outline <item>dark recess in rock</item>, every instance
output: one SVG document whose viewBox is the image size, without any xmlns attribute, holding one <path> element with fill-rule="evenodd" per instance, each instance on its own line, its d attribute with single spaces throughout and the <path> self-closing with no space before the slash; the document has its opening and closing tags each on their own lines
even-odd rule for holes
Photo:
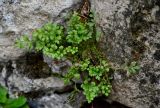
<svg viewBox="0 0 160 108">
<path fill-rule="evenodd" d="M 8 82 L 7 84 L 9 76 L 13 73 L 13 69 L 14 69 L 12 66 L 12 62 L 13 61 L 9 60 L 6 65 L 6 68 L 7 74 L 5 78 L 5 84 L 8 88 Z"/>
<path fill-rule="evenodd" d="M 159 83 L 158 82 L 158 80 L 156 75 L 154 74 L 150 74 L 150 80 L 151 84 Z"/>
<path fill-rule="evenodd" d="M 160 50 L 156 50 L 156 51 L 153 56 L 155 57 L 153 58 L 159 61 L 160 61 Z"/>
<path fill-rule="evenodd" d="M 12 4 L 19 3 L 21 1 L 19 0 L 4 0 L 3 3 L 9 3 L 11 5 Z"/>
<path fill-rule="evenodd" d="M 44 95 L 46 95 L 44 94 L 48 91 L 46 90 L 47 91 L 43 90 L 36 90 L 38 91 L 33 91 L 26 93 L 22 93 L 24 92 L 18 93 L 21 94 L 26 97 L 28 98 L 35 99 L 33 98 L 38 98 Z"/>
<path fill-rule="evenodd" d="M 151 98 L 153 102 L 156 106 L 158 106 L 160 99 L 160 98 L 156 97 L 153 97 Z"/>
<path fill-rule="evenodd" d="M 105 100 L 104 97 L 99 97 L 95 99 L 92 103 L 88 104 L 87 102 L 85 103 L 84 104 L 81 108 L 131 108 L 129 107 L 128 107 L 117 102 L 112 102 L 110 103 Z"/>
<path fill-rule="evenodd" d="M 157 0 L 156 3 L 156 5 L 160 6 L 160 0 Z"/>
<path fill-rule="evenodd" d="M 148 108 L 155 108 L 154 105 L 152 105 Z"/>
<path fill-rule="evenodd" d="M 148 40 L 147 37 L 142 37 L 141 40 L 143 42 L 147 41 Z"/>
<path fill-rule="evenodd" d="M 131 30 L 133 35 L 138 35 L 138 33 L 143 31 L 145 29 L 149 28 L 149 26 L 150 26 L 148 22 L 144 20 L 144 16 L 146 15 L 144 15 L 139 11 L 140 12 L 136 12 L 131 19 Z"/>
<path fill-rule="evenodd" d="M 155 43 L 156 48 L 159 49 L 160 49 L 160 44 L 159 43 Z"/>
<path fill-rule="evenodd" d="M 155 16 L 157 20 L 160 20 L 160 11 L 157 11 L 156 14 L 156 16 Z"/>
<path fill-rule="evenodd" d="M 69 93 L 73 91 L 74 89 L 74 85 L 69 85 L 65 86 L 63 89 L 59 89 L 55 90 L 54 94 L 55 93 L 58 94 Z M 76 84 L 76 86 L 77 86 L 77 85 Z M 78 88 L 79 88 L 79 87 L 78 86 Z"/>
<path fill-rule="evenodd" d="M 140 79 L 140 84 L 142 84 L 142 85 L 147 83 L 148 82 L 144 79 L 142 79 L 141 81 Z"/>
<path fill-rule="evenodd" d="M 27 53 L 27 54 L 19 58 L 16 62 L 18 71 L 22 74 L 30 78 L 46 78 L 50 76 L 51 74 L 51 70 L 47 64 L 47 62 L 46 64 L 43 60 L 43 58 L 42 54 L 34 53 Z"/>
<path fill-rule="evenodd" d="M 0 74 L 2 72 L 3 66 L 0 62 Z"/>
</svg>

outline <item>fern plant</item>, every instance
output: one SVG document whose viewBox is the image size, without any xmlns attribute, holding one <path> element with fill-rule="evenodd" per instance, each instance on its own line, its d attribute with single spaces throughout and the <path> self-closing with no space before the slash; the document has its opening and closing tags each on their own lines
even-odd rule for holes
<svg viewBox="0 0 160 108">
<path fill-rule="evenodd" d="M 77 15 L 79 14 L 75 12 L 71 18 L 70 19 L 68 23 L 67 30 L 67 38 L 66 38 L 68 42 L 75 44 L 79 44 L 83 41 L 85 41 L 91 38 L 92 38 L 93 30 L 94 23 L 88 24 L 90 23 L 84 23 L 79 20 L 81 19 L 79 15 Z"/>
<path fill-rule="evenodd" d="M 111 67 L 109 65 L 106 61 L 102 60 L 100 64 L 96 66 L 93 65 L 89 59 L 85 59 L 87 60 L 82 61 L 78 64 L 75 65 L 77 66 L 72 66 L 69 71 L 66 75 L 64 79 L 65 83 L 67 83 L 72 80 L 75 79 L 79 79 L 83 80 L 83 82 L 81 86 L 88 102 L 90 103 L 96 97 L 103 94 L 107 96 L 108 96 L 111 91 L 111 82 L 110 84 L 108 73 Z"/>
<path fill-rule="evenodd" d="M 0 108 L 2 107 L 3 108 L 29 108 L 28 104 L 27 106 L 27 101 L 25 97 L 21 96 L 15 99 L 16 98 L 12 99 L 14 98 L 8 98 L 7 96 L 8 92 L 7 94 L 7 89 L 4 87 L 0 85 Z"/>
<path fill-rule="evenodd" d="M 68 19 L 67 26 L 65 29 L 62 25 L 49 23 L 38 29 L 34 31 L 32 35 L 32 39 L 29 39 L 28 36 L 24 36 L 16 41 L 16 45 L 21 48 L 33 49 L 36 51 L 41 52 L 46 55 L 51 57 L 54 59 L 58 59 L 66 58 L 72 61 L 72 65 L 66 74 L 63 79 L 65 83 L 73 82 L 76 80 L 81 80 L 82 84 L 81 83 L 81 87 L 86 98 L 89 103 L 93 101 L 96 96 L 103 95 L 107 96 L 110 94 L 112 87 L 110 81 L 110 75 L 109 77 L 110 70 L 115 70 L 109 64 L 104 56 L 103 52 L 101 50 L 98 46 L 98 40 L 101 34 L 97 28 L 96 30 L 96 26 L 93 13 L 90 13 L 89 17 L 90 17 L 87 21 L 83 22 L 81 19 L 80 15 L 76 12 L 74 12 L 72 16 Z M 138 69 L 134 63 L 133 63 L 131 67 L 126 68 L 124 69 L 130 72 L 133 73 L 138 70 Z"/>
</svg>

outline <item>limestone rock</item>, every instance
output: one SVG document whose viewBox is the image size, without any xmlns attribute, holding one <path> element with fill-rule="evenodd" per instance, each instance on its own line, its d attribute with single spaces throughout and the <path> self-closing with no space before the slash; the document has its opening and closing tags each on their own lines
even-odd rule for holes
<svg viewBox="0 0 160 108">
<path fill-rule="evenodd" d="M 34 71 L 37 71 L 33 68 L 35 68 L 33 64 L 24 64 L 22 63 L 20 64 L 26 67 L 21 68 L 17 66 L 17 61 L 9 61 L 5 63 L 3 63 L 1 62 L 0 82 L 0 84 L 8 87 L 11 93 L 16 92 L 21 92 L 26 93 L 35 91 L 46 90 L 50 90 L 54 91 L 58 89 L 63 89 L 65 86 L 62 80 L 56 77 L 52 77 L 49 73 L 49 75 L 47 75 L 49 70 L 51 68 L 43 67 L 46 65 L 40 65 L 41 69 L 43 68 L 44 69 L 40 71 L 42 75 L 42 76 L 38 75 L 40 76 L 33 77 L 34 76 L 36 76 L 33 74 L 38 74 Z M 31 68 L 30 69 L 27 74 L 23 71 L 27 68 Z M 32 73 L 32 77 L 27 76 L 30 74 L 28 73 Z M 40 60 L 38 63 L 38 61 L 35 63 L 39 64 Z M 22 60 L 24 59 L 19 59 Z M 46 77 L 43 76 L 45 76 L 46 74 Z"/>
<path fill-rule="evenodd" d="M 100 45 L 104 50 L 107 58 L 112 63 L 114 67 L 118 67 L 125 63 L 129 63 L 132 61 L 136 61 L 140 64 L 141 68 L 140 72 L 132 76 L 127 76 L 125 72 L 115 72 L 113 80 L 113 88 L 112 93 L 109 98 L 115 101 L 117 101 L 127 106 L 134 108 L 160 108 L 160 0 L 90 0 L 91 2 L 92 10 L 95 12 L 97 24 L 102 30 L 104 35 L 102 37 Z M 44 58 L 48 65 L 43 62 L 43 57 L 39 55 L 34 56 L 34 54 L 25 55 L 26 51 L 15 48 L 14 45 L 15 40 L 24 34 L 31 36 L 31 32 L 48 22 L 61 22 L 61 18 L 65 16 L 68 11 L 68 8 L 72 8 L 73 4 L 78 4 L 80 0 L 0 0 L 0 84 L 8 87 L 10 95 L 14 97 L 18 94 L 23 94 L 27 97 L 32 98 L 39 108 L 56 108 L 70 108 L 71 106 L 65 102 L 66 98 L 61 95 L 55 94 L 55 90 L 64 88 L 63 81 L 57 78 L 51 76 L 51 71 L 59 72 L 61 68 L 72 65 L 68 61 L 57 64 L 50 59 Z M 47 95 L 49 92 L 51 95 Z"/>
<path fill-rule="evenodd" d="M 117 72 L 114 74 L 113 85 L 113 91 L 110 97 L 112 100 L 117 101 L 133 108 L 159 108 L 160 106 L 160 61 L 159 57 L 160 53 L 160 22 L 159 18 L 160 14 L 160 0 L 92 0 L 92 7 L 96 14 L 97 25 L 99 25 L 104 33 L 104 35 L 101 43 L 103 48 L 106 53 L 106 57 L 113 63 L 115 67 L 118 67 L 125 63 L 129 63 L 132 61 L 136 61 L 140 64 L 141 68 L 140 72 L 138 74 L 128 77 L 125 72 Z"/>
<path fill-rule="evenodd" d="M 67 100 L 66 95 L 61 96 L 59 95 L 53 94 L 49 96 L 44 96 L 35 100 L 29 102 L 31 107 L 34 108 L 74 108 L 68 104 L 66 100 Z"/>
<path fill-rule="evenodd" d="M 31 35 L 32 31 L 33 31 L 38 28 L 39 28 L 43 25 L 48 22 L 52 22 L 52 20 L 56 18 L 60 13 L 62 11 L 68 8 L 70 8 L 75 4 L 79 2 L 78 0 L 0 0 L 0 60 L 4 60 L 15 59 L 24 54 L 24 51 L 20 50 L 13 46 L 16 39 L 25 34 Z"/>
<path fill-rule="evenodd" d="M 11 60 L 7 62 L 0 62 L 0 85 L 6 86 L 8 88 L 9 96 L 14 98 L 20 96 L 18 95 L 23 95 L 28 99 L 30 107 L 35 108 L 72 108 L 70 104 L 68 103 L 64 103 L 67 101 L 67 97 L 69 96 L 68 92 L 66 95 L 65 93 L 61 95 L 56 94 L 55 92 L 62 91 L 66 91 L 66 84 L 65 86 L 63 80 L 57 77 L 54 77 L 47 73 L 50 69 L 49 67 L 44 65 L 45 63 L 42 65 L 37 65 L 43 62 L 44 61 L 39 58 L 35 59 L 35 57 L 39 55 L 34 56 L 36 55 L 34 54 L 28 54 L 30 55 L 30 58 L 29 58 L 25 56 L 23 56 L 23 60 L 21 57 L 19 59 L 11 61 Z M 40 68 L 40 69 L 35 68 L 34 63 L 38 64 L 36 65 L 41 67 Z M 41 72 L 42 75 L 35 75 L 33 74 L 38 74 L 37 71 L 40 72 Z M 31 56 L 31 55 L 34 57 L 34 60 Z M 27 72 L 24 72 L 28 70 L 28 74 Z M 27 61 L 26 57 L 27 58 L 29 59 Z M 19 62 L 20 63 L 22 64 L 20 66 Z M 21 63 L 20 60 L 22 60 Z M 32 73 L 31 75 L 29 74 Z M 31 58 L 31 62 L 30 60 Z"/>
</svg>

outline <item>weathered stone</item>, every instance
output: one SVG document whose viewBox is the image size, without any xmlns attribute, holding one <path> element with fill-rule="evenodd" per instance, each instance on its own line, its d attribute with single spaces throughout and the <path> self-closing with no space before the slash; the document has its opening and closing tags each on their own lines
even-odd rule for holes
<svg viewBox="0 0 160 108">
<path fill-rule="evenodd" d="M 62 95 L 64 96 L 60 95 L 53 94 L 49 96 L 44 96 L 35 100 L 29 102 L 31 107 L 34 108 L 74 108 L 67 103 L 67 99 L 68 95 Z"/>
<path fill-rule="evenodd" d="M 160 45 L 160 0 L 90 0 L 91 4 L 96 16 L 97 25 L 101 28 L 104 34 L 103 39 L 101 39 L 101 46 L 104 50 L 108 59 L 116 67 L 118 67 L 125 63 L 129 63 L 132 61 L 136 61 L 140 64 L 141 68 L 140 72 L 138 74 L 131 76 L 127 76 L 125 72 L 116 72 L 114 75 L 112 93 L 109 98 L 133 108 L 160 108 Z M 58 89 L 63 89 L 64 87 L 63 81 L 57 78 L 51 76 L 51 70 L 55 72 L 63 72 L 60 70 L 65 68 L 64 72 L 68 71 L 66 67 L 71 66 L 70 61 L 60 62 L 56 62 L 49 58 L 43 58 L 48 64 L 44 63 L 41 55 L 36 55 L 30 58 L 31 54 L 23 56 L 25 51 L 14 47 L 14 40 L 24 34 L 28 34 L 30 36 L 33 31 L 48 22 L 63 22 L 63 17 L 66 16 L 72 6 L 80 1 L 76 0 L 0 0 L 0 71 L 0 84 L 8 87 L 11 96 L 16 96 L 17 93 L 26 95 L 29 98 L 34 99 L 35 107 L 44 108 L 70 108 L 71 106 L 65 103 L 66 99 L 65 97 L 53 93 Z M 51 93 L 50 97 L 45 95 Z"/>
<path fill-rule="evenodd" d="M 47 64 L 48 63 L 45 63 L 43 59 L 43 55 L 41 54 L 36 53 L 32 52 L 28 53 L 24 54 L 26 55 L 20 57 L 17 59 L 15 64 L 16 64 L 18 68 L 17 67 L 17 71 L 21 74 L 25 75 L 31 79 L 45 78 L 50 77 L 52 72 L 51 71 L 51 70 Z"/>
<path fill-rule="evenodd" d="M 38 102 L 36 108 L 72 108 L 69 104 L 63 102 L 65 101 L 64 96 L 61 96 L 54 93 L 56 91 L 62 91 L 66 87 L 61 79 L 56 77 L 51 77 L 51 68 L 49 68 L 47 64 L 43 62 L 43 56 L 38 54 L 33 53 L 25 54 L 26 52 L 25 50 L 19 49 L 14 46 L 15 40 L 24 34 L 31 36 L 31 32 L 48 22 L 57 21 L 64 16 L 62 14 L 66 15 L 69 10 L 72 10 L 75 5 L 81 1 L 77 0 L 22 0 L 0 0 L 0 84 L 7 87 L 9 89 L 9 93 L 11 97 L 17 97 L 17 95 L 25 95 L 29 99 L 33 100 L 34 99 L 38 99 L 34 101 Z M 50 93 L 51 96 L 45 96 Z M 67 9 L 68 11 L 63 11 Z"/>
<path fill-rule="evenodd" d="M 49 57 L 45 56 L 44 55 L 44 60 L 48 65 L 51 69 L 52 71 L 52 73 L 56 73 L 61 75 L 65 75 L 67 72 L 69 67 L 73 66 L 72 65 L 71 61 L 65 59 L 63 60 L 55 60 Z"/>
<path fill-rule="evenodd" d="M 113 63 L 115 67 L 120 67 L 124 62 L 128 63 L 132 61 L 136 61 L 140 64 L 141 68 L 140 72 L 135 75 L 128 77 L 125 72 L 118 72 L 114 74 L 113 86 L 113 90 L 110 99 L 112 99 L 133 108 L 160 108 L 160 102 L 159 104 L 160 98 L 160 71 L 159 52 L 158 45 L 160 42 L 160 22 L 159 18 L 160 8 L 160 1 L 158 0 L 100 0 L 92 0 L 92 7 L 96 14 L 97 25 L 99 25 L 104 33 L 103 45 L 102 47 L 106 53 L 106 57 Z"/>
<path fill-rule="evenodd" d="M 0 74 L 1 74 L 0 77 L 0 82 L 1 80 L 0 84 L 3 85 L 7 86 L 12 93 L 15 92 L 21 92 L 25 93 L 32 92 L 40 90 L 43 90 L 52 89 L 52 91 L 54 91 L 58 89 L 63 89 L 65 86 L 62 80 L 56 77 L 39 78 L 35 79 L 27 77 L 27 74 L 24 74 L 20 73 L 20 69 L 19 71 L 17 71 L 18 67 L 17 66 L 14 62 L 13 60 L 13 62 L 9 61 L 10 62 L 6 63 L 8 65 L 4 65 L 4 67 L 0 70 L 2 70 Z M 42 71 L 46 71 L 48 70 L 44 70 Z M 32 68 L 32 66 L 29 67 Z M 33 72 L 34 74 L 34 69 Z"/>
<path fill-rule="evenodd" d="M 21 35 L 26 34 L 30 35 L 33 30 L 42 26 L 43 25 L 48 22 L 52 22 L 53 18 L 55 18 L 59 15 L 61 11 L 72 7 L 72 6 L 80 1 L 77 0 L 34 0 L 0 0 L 0 47 L 0 60 L 2 61 L 11 59 L 15 59 L 24 54 L 22 50 L 20 50 L 14 47 L 14 43 L 15 39 L 20 37 Z"/>
<path fill-rule="evenodd" d="M 0 62 L 0 85 L 6 86 L 8 89 L 8 90 L 10 97 L 16 97 L 19 95 L 24 95 L 29 100 L 35 100 L 30 102 L 30 106 L 34 108 L 73 108 L 68 104 L 70 103 L 65 103 L 69 94 L 65 95 L 66 94 L 60 95 L 59 95 L 53 92 L 65 91 L 66 87 L 64 84 L 63 80 L 62 80 L 59 78 L 51 76 L 44 77 L 46 72 L 46 75 L 48 70 L 47 67 L 46 67 L 41 70 L 37 70 L 43 73 L 43 75 L 42 76 L 34 77 L 28 77 L 27 73 L 23 73 L 26 68 L 32 68 L 27 72 L 31 72 L 34 73 L 30 76 L 36 76 L 33 74 L 38 74 L 34 72 L 34 60 L 32 57 L 30 58 L 23 56 L 24 58 L 22 59 L 21 57 L 17 60 L 16 61 Z M 39 59 L 41 60 L 37 61 L 37 65 L 39 61 L 43 62 L 43 60 Z M 36 56 L 32 54 L 31 53 L 32 56 L 36 58 Z M 23 68 L 22 69 L 19 63 L 21 63 L 21 64 Z M 31 63 L 29 59 L 33 59 Z M 43 68 L 46 65 L 42 65 Z M 28 60 L 24 60 L 27 58 L 28 58 Z M 29 64 L 27 63 L 24 62 L 29 62 Z M 22 60 L 21 62 L 19 61 Z"/>
</svg>

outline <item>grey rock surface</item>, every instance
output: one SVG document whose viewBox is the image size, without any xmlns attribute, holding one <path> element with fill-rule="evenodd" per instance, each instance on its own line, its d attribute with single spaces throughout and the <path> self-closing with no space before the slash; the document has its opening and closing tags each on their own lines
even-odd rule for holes
<svg viewBox="0 0 160 108">
<path fill-rule="evenodd" d="M 23 56 L 23 60 L 21 57 L 19 59 L 11 61 L 11 60 L 7 62 L 0 62 L 0 85 L 2 85 L 8 88 L 8 90 L 10 97 L 17 97 L 18 95 L 22 95 L 26 96 L 29 101 L 30 99 L 30 103 L 29 105 L 34 108 L 72 108 L 70 104 L 68 103 L 66 103 L 68 95 L 64 93 L 65 94 L 59 95 L 54 92 L 61 91 L 65 91 L 65 86 L 63 80 L 57 77 L 54 77 L 47 73 L 50 69 L 48 66 L 44 65 L 45 63 L 42 65 L 38 65 L 39 63 L 43 62 L 43 58 L 42 60 L 39 58 L 33 63 L 34 59 L 30 57 L 27 59 L 31 59 L 32 62 L 30 62 L 26 59 L 28 57 Z M 38 70 L 36 66 L 37 71 L 41 72 L 42 75 L 36 75 L 37 73 L 35 69 L 34 63 L 37 65 L 40 66 Z M 39 55 L 30 54 L 29 53 L 30 56 L 32 55 L 34 58 Z M 27 74 L 27 68 L 30 69 Z M 20 66 L 19 61 L 21 64 Z M 21 63 L 20 61 L 18 60 L 21 60 Z M 31 75 L 29 74 L 32 73 Z"/>
<path fill-rule="evenodd" d="M 118 72 L 114 74 L 113 86 L 113 90 L 111 96 L 110 94 L 110 99 L 114 100 L 133 108 L 160 108 L 160 22 L 159 18 L 160 14 L 160 0 L 92 0 L 92 9 L 94 9 L 96 14 L 97 25 L 99 25 L 104 33 L 104 35 L 101 43 L 102 47 L 106 53 L 106 57 L 115 65 L 112 66 L 118 67 L 125 63 L 129 63 L 132 61 L 136 61 L 140 64 L 141 68 L 140 72 L 138 74 L 128 77 L 125 72 Z"/>
<path fill-rule="evenodd" d="M 59 95 L 53 94 L 49 96 L 44 96 L 35 100 L 36 101 L 32 100 L 34 101 L 30 101 L 30 104 L 32 108 L 73 108 L 67 103 L 66 99 L 67 101 L 67 95 L 62 95 L 64 96 L 60 95 L 62 96 Z"/>
<path fill-rule="evenodd" d="M 45 23 L 55 21 L 59 21 L 60 13 L 66 15 L 67 10 L 73 10 L 71 9 L 81 1 L 77 0 L 0 0 L 0 84 L 7 87 L 9 91 L 10 97 L 16 97 L 21 94 L 26 96 L 27 98 L 32 100 L 33 99 L 38 99 L 33 101 L 39 104 L 34 108 L 72 108 L 69 104 L 64 102 L 67 96 L 59 95 L 53 92 L 65 89 L 65 85 L 61 79 L 56 77 L 52 77 L 51 68 L 47 64 L 43 62 L 43 58 L 41 55 L 37 55 L 32 53 L 26 54 L 26 51 L 21 49 L 16 48 L 14 45 L 15 40 L 25 34 L 31 36 L 32 31 L 44 25 Z M 61 18 L 64 16 L 61 14 Z M 50 96 L 47 95 L 50 94 Z"/>
<path fill-rule="evenodd" d="M 44 62 L 46 62 L 51 69 L 52 73 L 59 74 L 64 76 L 68 71 L 69 67 L 73 66 L 72 65 L 71 61 L 67 60 L 68 59 L 60 60 L 55 60 L 50 57 L 48 57 L 44 55 L 43 58 L 44 58 Z"/>
<path fill-rule="evenodd" d="M 50 22 L 60 14 L 60 12 L 66 9 L 71 7 L 75 4 L 79 2 L 78 0 L 0 0 L 0 60 L 4 60 L 15 59 L 24 54 L 24 51 L 18 49 L 14 47 L 14 41 L 21 36 L 25 34 L 26 34 L 30 35 L 33 30 L 40 27 L 45 24 L 45 23 Z"/>
<path fill-rule="evenodd" d="M 132 61 L 136 61 L 140 64 L 141 68 L 140 72 L 133 76 L 129 76 L 124 72 L 116 72 L 114 75 L 112 93 L 109 98 L 114 101 L 117 101 L 127 106 L 134 108 L 160 108 L 160 0 L 90 0 L 91 4 L 96 16 L 97 25 L 102 29 L 104 35 L 101 40 L 101 46 L 104 50 L 109 61 L 112 62 L 114 67 L 118 67 L 125 63 L 129 63 Z M 15 40 L 24 34 L 28 34 L 30 36 L 33 31 L 49 21 L 61 22 L 61 18 L 63 18 L 69 10 L 67 10 L 80 1 L 78 0 L 0 0 L 0 84 L 1 84 L 9 88 L 9 94 L 14 97 L 21 93 L 26 95 L 26 96 L 35 100 L 31 101 L 32 106 L 35 101 L 35 108 L 68 108 L 72 107 L 66 102 L 66 96 L 59 95 L 54 93 L 57 90 L 62 89 L 65 87 L 62 80 L 51 76 L 51 70 L 59 73 L 62 67 L 63 68 L 72 64 L 68 61 L 56 63 L 52 60 L 44 57 L 44 61 L 49 64 L 44 63 L 42 55 L 33 55 L 35 54 L 24 55 L 26 51 L 15 48 L 14 45 Z"/>
<path fill-rule="evenodd" d="M 1 73 L 0 78 L 1 76 L 0 80 L 1 78 L 1 84 L 3 85 L 7 84 L 5 85 L 9 87 L 9 88 L 13 88 L 15 87 L 18 91 L 24 91 L 28 92 L 32 90 L 34 87 L 31 89 L 29 85 L 32 85 L 34 82 L 38 84 L 39 83 L 44 83 L 42 78 L 42 80 L 41 82 L 40 80 L 41 78 L 33 79 L 29 78 L 27 74 L 21 73 L 20 69 L 21 68 L 17 67 L 17 62 L 15 61 L 9 61 L 7 62 L 1 62 L 1 70 L 0 75 Z M 31 72 L 35 73 L 34 72 L 32 65 L 28 64 L 26 64 L 26 66 L 28 65 L 33 71 Z M 47 69 L 43 71 L 45 72 L 44 73 L 48 71 Z M 41 86 L 41 84 L 38 85 Z M 42 88 L 44 86 L 43 84 Z M 23 63 L 22 65 L 24 65 Z M 25 68 L 24 66 L 23 68 Z M 47 86 L 46 84 L 45 86 Z M 12 85 L 13 87 L 11 87 Z M 18 70 L 20 71 L 17 71 Z M 6 83 L 3 83 L 4 82 Z"/>
</svg>

